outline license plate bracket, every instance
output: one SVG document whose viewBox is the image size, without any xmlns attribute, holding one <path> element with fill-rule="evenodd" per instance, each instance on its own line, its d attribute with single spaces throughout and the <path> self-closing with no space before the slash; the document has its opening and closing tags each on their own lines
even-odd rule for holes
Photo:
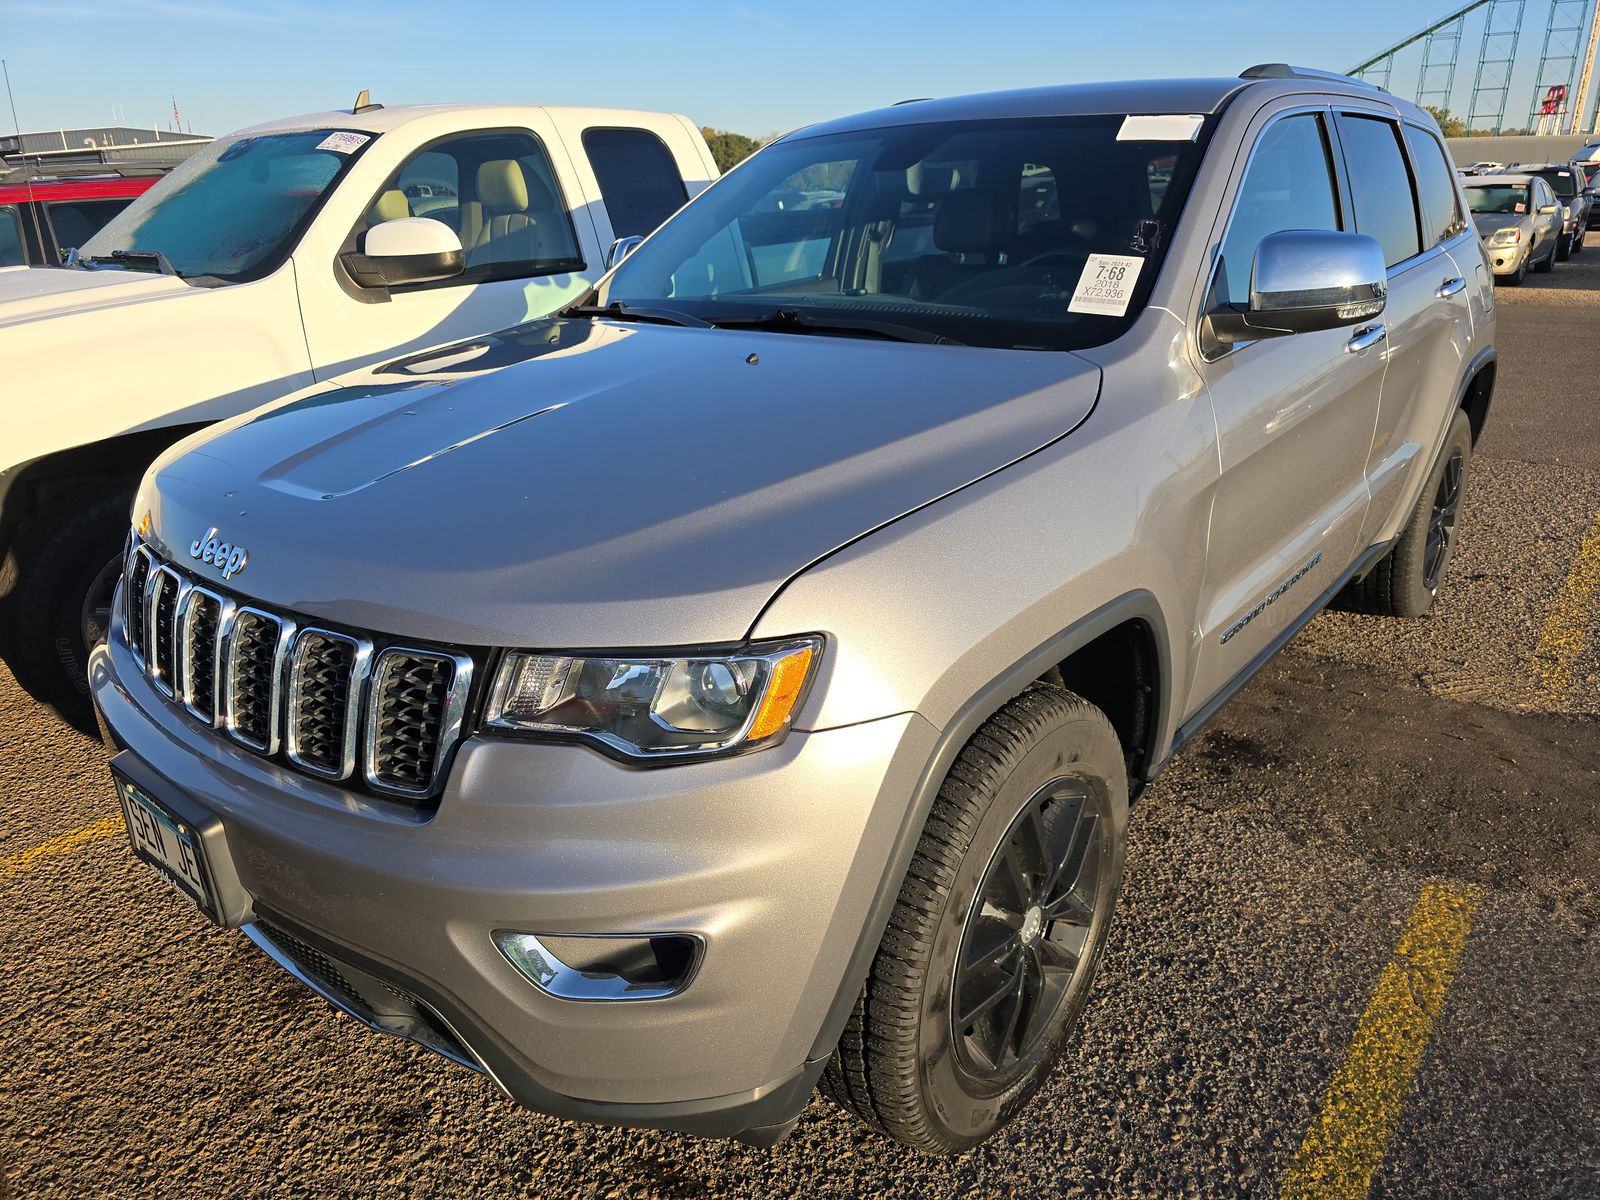
<svg viewBox="0 0 1600 1200">
<path fill-rule="evenodd" d="M 237 927 L 252 919 L 250 898 L 238 881 L 220 820 L 194 800 L 181 794 L 125 751 L 113 758 L 111 769 L 133 853 L 151 867 L 206 916 L 221 926 Z"/>
</svg>

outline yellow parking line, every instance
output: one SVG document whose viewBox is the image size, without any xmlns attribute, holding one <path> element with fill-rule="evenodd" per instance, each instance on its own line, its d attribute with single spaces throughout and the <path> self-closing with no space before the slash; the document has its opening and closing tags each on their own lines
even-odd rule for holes
<svg viewBox="0 0 1600 1200">
<path fill-rule="evenodd" d="M 1281 1185 L 1280 1200 L 1363 1200 L 1386 1151 L 1455 969 L 1481 895 L 1478 888 L 1436 883 L 1424 887 L 1393 956 L 1380 977 L 1345 1058 L 1329 1086 L 1320 1109 Z"/>
<path fill-rule="evenodd" d="M 6 879 L 29 870 L 45 860 L 68 854 L 94 841 L 121 833 L 125 827 L 121 816 L 112 816 L 58 836 L 28 849 L 0 859 L 0 879 Z"/>
<path fill-rule="evenodd" d="M 1533 668 L 1541 692 L 1550 703 L 1558 704 L 1573 684 L 1573 664 L 1584 647 L 1585 632 L 1600 593 L 1600 514 L 1585 537 L 1541 633 L 1533 658 Z"/>
</svg>

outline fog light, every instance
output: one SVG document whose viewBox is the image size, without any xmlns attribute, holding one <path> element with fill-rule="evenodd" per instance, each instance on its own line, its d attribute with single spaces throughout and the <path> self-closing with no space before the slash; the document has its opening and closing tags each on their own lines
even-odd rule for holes
<svg viewBox="0 0 1600 1200">
<path fill-rule="evenodd" d="M 703 954 L 703 941 L 698 935 L 680 934 L 636 935 L 553 935 L 499 930 L 492 935 L 498 949 L 518 972 L 547 994 L 566 1000 L 599 1001 L 662 999 L 682 991 L 689 984 Z"/>
</svg>

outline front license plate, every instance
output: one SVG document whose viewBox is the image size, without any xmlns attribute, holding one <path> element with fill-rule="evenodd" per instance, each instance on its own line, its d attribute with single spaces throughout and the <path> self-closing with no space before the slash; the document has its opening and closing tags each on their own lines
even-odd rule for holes
<svg viewBox="0 0 1600 1200">
<path fill-rule="evenodd" d="M 116 780 L 131 844 L 135 854 L 159 870 L 174 887 L 209 915 L 215 916 L 216 910 L 197 833 L 137 785 L 119 775 Z"/>
</svg>

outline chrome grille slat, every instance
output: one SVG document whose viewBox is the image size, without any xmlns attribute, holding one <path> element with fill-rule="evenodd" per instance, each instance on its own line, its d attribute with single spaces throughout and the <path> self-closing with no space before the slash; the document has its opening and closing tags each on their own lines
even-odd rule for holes
<svg viewBox="0 0 1600 1200">
<path fill-rule="evenodd" d="M 237 608 L 226 645 L 223 684 L 223 725 L 232 738 L 253 751 L 271 756 L 279 750 L 284 664 L 295 627 L 292 622 L 250 605 Z"/>
<path fill-rule="evenodd" d="M 355 767 L 357 730 L 362 708 L 363 690 L 372 654 L 371 642 L 319 628 L 305 627 L 299 632 L 290 657 L 285 755 L 298 766 L 314 774 L 333 779 L 349 778 Z"/>
<path fill-rule="evenodd" d="M 123 589 L 125 608 L 124 620 L 130 646 L 141 667 L 145 666 L 145 646 L 147 630 L 146 604 L 149 579 L 154 563 L 153 555 L 145 546 L 135 544 L 125 569 L 126 575 Z"/>
<path fill-rule="evenodd" d="M 241 602 L 164 561 L 135 536 L 125 561 L 123 621 L 130 650 L 150 682 L 188 716 L 258 755 L 283 759 L 300 771 L 420 805 L 437 792 L 462 731 L 473 679 L 474 658 L 447 650 L 397 645 L 378 648 L 367 636 L 299 623 L 288 615 Z"/>
<path fill-rule="evenodd" d="M 224 635 L 231 624 L 234 606 L 231 600 L 200 586 L 193 586 L 178 616 L 180 635 L 178 641 L 178 695 L 185 708 L 199 720 L 214 727 L 221 717 L 220 688 Z"/>
<path fill-rule="evenodd" d="M 472 678 L 472 660 L 464 656 L 404 647 L 388 647 L 377 656 L 372 673 L 364 746 L 364 777 L 373 789 L 414 798 L 432 793 L 459 736 Z"/>
<path fill-rule="evenodd" d="M 168 697 L 174 697 L 177 671 L 178 616 L 190 587 L 189 581 L 171 567 L 161 566 L 152 571 L 146 589 L 146 636 L 145 641 L 147 674 L 156 687 Z"/>
</svg>

